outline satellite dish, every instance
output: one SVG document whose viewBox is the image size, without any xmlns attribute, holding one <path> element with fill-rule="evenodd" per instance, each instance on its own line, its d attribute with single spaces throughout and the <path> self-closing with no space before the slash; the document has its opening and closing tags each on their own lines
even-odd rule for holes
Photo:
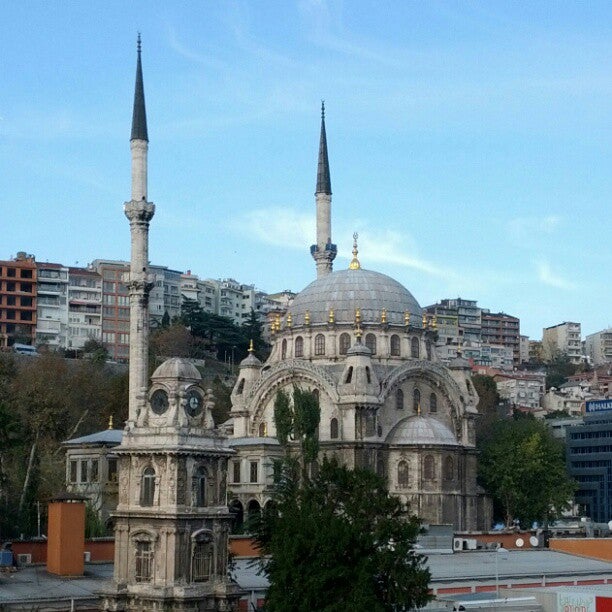
<svg viewBox="0 0 612 612">
<path fill-rule="evenodd" d="M 539 539 L 535 536 L 531 536 L 529 540 L 530 543 L 532 547 L 537 547 L 539 544 Z"/>
<path fill-rule="evenodd" d="M 520 537 L 516 539 L 515 544 L 518 548 L 522 548 L 524 545 L 524 540 Z"/>
</svg>

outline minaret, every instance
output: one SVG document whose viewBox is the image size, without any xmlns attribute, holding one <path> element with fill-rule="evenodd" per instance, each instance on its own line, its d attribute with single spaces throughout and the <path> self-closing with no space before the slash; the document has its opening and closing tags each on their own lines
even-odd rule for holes
<svg viewBox="0 0 612 612">
<path fill-rule="evenodd" d="M 311 246 L 311 253 L 316 263 L 317 274 L 318 278 L 329 274 L 333 268 L 333 262 L 337 253 L 336 245 L 332 243 L 331 234 L 331 185 L 325 123 L 325 111 L 324 102 L 322 102 L 321 111 L 321 126 L 316 189 L 315 195 L 316 201 L 316 244 Z"/>
<path fill-rule="evenodd" d="M 141 40 L 138 34 L 137 47 L 137 62 L 133 114 L 130 145 L 132 160 L 132 196 L 130 201 L 124 204 L 124 212 L 130 223 L 131 241 L 131 256 L 129 277 L 127 281 L 130 303 L 129 397 L 129 406 L 128 427 L 133 426 L 138 416 L 147 403 L 149 318 L 148 305 L 151 286 L 148 277 L 148 237 L 149 225 L 155 211 L 155 205 L 147 200 L 147 167 L 148 137 L 141 60 Z"/>
</svg>

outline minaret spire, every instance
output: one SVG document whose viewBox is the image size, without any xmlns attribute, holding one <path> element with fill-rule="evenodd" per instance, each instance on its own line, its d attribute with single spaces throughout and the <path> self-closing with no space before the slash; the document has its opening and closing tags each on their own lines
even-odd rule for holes
<svg viewBox="0 0 612 612">
<path fill-rule="evenodd" d="M 142 140 L 148 142 L 148 136 L 146 115 L 144 91 L 141 58 L 141 37 L 139 32 L 137 40 L 137 62 L 135 86 L 131 136 L 131 140 Z"/>
<path fill-rule="evenodd" d="M 316 194 L 325 194 L 330 196 L 332 195 L 330 173 L 327 147 L 327 143 L 325 123 L 325 110 L 324 101 L 322 101 L 321 108 L 321 125 L 319 149 L 318 164 Z"/>
<path fill-rule="evenodd" d="M 317 277 L 321 277 L 332 272 L 334 259 L 337 253 L 336 245 L 332 243 L 331 232 L 331 184 L 325 121 L 325 110 L 324 101 L 321 103 L 321 125 L 317 173 L 317 182 L 315 194 L 316 204 L 316 244 L 311 246 L 311 253 L 316 263 Z"/>
<path fill-rule="evenodd" d="M 137 41 L 137 64 L 132 127 L 130 143 L 132 175 L 132 196 L 130 201 L 124 204 L 124 212 L 130 223 L 131 243 L 130 270 L 126 284 L 128 289 L 130 304 L 129 397 L 128 428 L 135 425 L 139 415 L 143 414 L 147 401 L 148 379 L 148 354 L 149 320 L 148 305 L 151 286 L 148 275 L 148 243 L 149 225 L 155 211 L 155 205 L 147 200 L 147 169 L 148 141 L 141 60 L 141 41 L 139 33 Z"/>
</svg>

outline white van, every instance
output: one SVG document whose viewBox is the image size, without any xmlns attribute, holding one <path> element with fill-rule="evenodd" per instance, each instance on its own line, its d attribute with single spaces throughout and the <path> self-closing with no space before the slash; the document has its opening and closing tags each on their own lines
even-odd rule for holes
<svg viewBox="0 0 612 612">
<path fill-rule="evenodd" d="M 36 347 L 24 344 L 19 343 L 15 343 L 12 347 L 13 351 L 18 354 L 25 355 L 38 356 L 39 354 Z"/>
</svg>

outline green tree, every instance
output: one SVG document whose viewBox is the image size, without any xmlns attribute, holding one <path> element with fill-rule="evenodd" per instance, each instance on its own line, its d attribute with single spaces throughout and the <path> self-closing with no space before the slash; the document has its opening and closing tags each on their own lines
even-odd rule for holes
<svg viewBox="0 0 612 612">
<path fill-rule="evenodd" d="M 564 445 L 552 435 L 545 423 L 530 416 L 497 422 L 490 438 L 484 446 L 479 465 L 480 478 L 485 488 L 502 507 L 506 526 L 511 526 L 515 518 L 528 527 L 533 521 L 545 523 L 559 515 L 568 505 L 576 488 L 575 483 L 567 474 L 565 464 Z"/>
<path fill-rule="evenodd" d="M 489 436 L 493 426 L 500 419 L 500 398 L 494 378 L 486 375 L 473 375 L 472 382 L 479 398 L 477 407 L 480 416 L 476 422 L 476 433 L 477 445 L 480 447 Z"/>
<path fill-rule="evenodd" d="M 425 565 L 425 559 L 414 551 L 414 544 L 420 529 L 418 519 L 407 515 L 399 499 L 390 496 L 382 478 L 367 469 L 349 469 L 339 465 L 336 459 L 323 458 L 320 465 L 315 461 L 318 453 L 317 430 L 319 419 L 318 401 L 314 393 L 294 387 L 292 395 L 279 390 L 275 402 L 275 423 L 279 440 L 286 450 L 286 457 L 276 465 L 274 504 L 264 512 L 256 528 L 256 539 L 263 554 L 261 567 L 270 580 L 265 609 L 275 612 L 318 610 L 330 612 L 350 610 L 401 611 L 423 606 L 429 600 L 428 589 L 430 574 Z M 308 464 L 315 469 L 304 469 Z"/>
<path fill-rule="evenodd" d="M 558 388 L 568 380 L 568 377 L 580 371 L 581 366 L 571 362 L 569 356 L 565 353 L 557 352 L 552 357 L 548 363 L 546 363 L 546 388 L 549 389 L 552 387 Z"/>
</svg>

